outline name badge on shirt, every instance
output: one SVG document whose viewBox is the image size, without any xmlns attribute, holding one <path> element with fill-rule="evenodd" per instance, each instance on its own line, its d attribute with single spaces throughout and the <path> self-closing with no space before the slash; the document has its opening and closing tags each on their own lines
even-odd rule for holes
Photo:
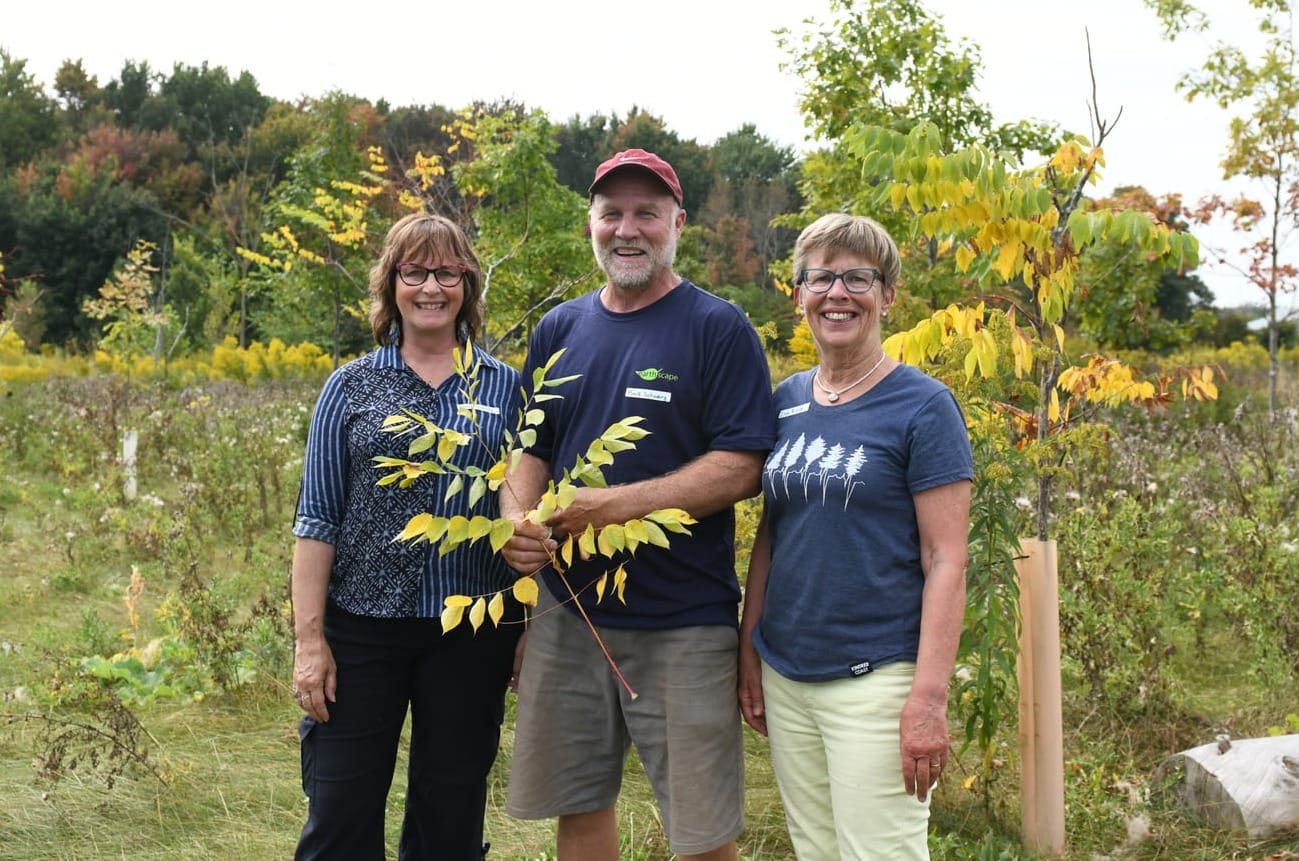
<svg viewBox="0 0 1299 861">
<path fill-rule="evenodd" d="M 778 414 L 778 419 L 783 419 L 791 416 L 800 414 L 808 411 L 810 407 L 810 403 L 805 403 L 800 405 L 789 407 L 780 411 Z"/>
<path fill-rule="evenodd" d="M 667 403 L 671 401 L 671 392 L 659 390 L 633 387 L 629 387 L 625 390 L 624 397 L 629 398 L 652 400 Z"/>
<path fill-rule="evenodd" d="M 501 411 L 499 407 L 486 404 L 477 403 L 475 404 L 462 404 L 460 408 L 465 409 L 474 410 L 495 415 L 500 415 Z"/>
</svg>

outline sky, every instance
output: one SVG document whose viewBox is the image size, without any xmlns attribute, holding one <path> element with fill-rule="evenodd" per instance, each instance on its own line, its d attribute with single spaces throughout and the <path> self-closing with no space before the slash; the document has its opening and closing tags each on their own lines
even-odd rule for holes
<svg viewBox="0 0 1299 861">
<path fill-rule="evenodd" d="M 288 100 L 320 96 L 334 89 L 393 105 L 440 104 L 451 108 L 508 97 L 542 109 L 556 122 L 596 113 L 624 115 L 634 106 L 658 116 L 680 136 L 708 144 L 749 122 L 775 143 L 806 152 L 809 146 L 798 107 L 799 81 L 780 67 L 789 60 L 772 31 L 782 27 L 801 34 L 806 19 L 828 22 L 829 0 L 664 0 L 635 7 L 583 0 L 471 0 L 467 2 L 388 0 L 361 19 L 337 6 L 293 0 L 230 0 L 184 16 L 174 0 L 137 0 L 124 4 L 49 0 L 9 4 L 0 24 L 0 48 L 27 62 L 27 71 L 52 94 L 54 74 L 65 59 L 77 59 L 102 83 L 117 77 L 126 61 L 143 62 L 167 74 L 175 64 L 224 66 L 234 77 L 246 69 L 267 95 Z M 928 0 L 926 6 L 942 20 L 950 39 L 965 38 L 979 47 L 984 67 L 977 94 L 1000 123 L 1032 118 L 1091 135 L 1092 83 L 1087 54 L 1089 37 L 1100 116 L 1115 126 L 1105 144 L 1106 164 L 1098 193 L 1137 183 L 1156 195 L 1178 192 L 1188 204 L 1207 194 L 1259 194 L 1259 189 L 1224 183 L 1220 169 L 1230 114 L 1202 101 L 1190 104 L 1174 89 L 1179 77 L 1198 66 L 1216 39 L 1247 46 L 1255 38 L 1245 0 L 1199 0 L 1215 24 L 1211 36 L 1187 36 L 1170 45 L 1140 0 L 1091 0 L 1084 5 L 1062 0 Z M 1228 267 L 1207 262 L 1198 271 L 1221 307 L 1260 302 L 1264 295 Z M 1224 227 L 1196 230 L 1202 245 L 1231 250 L 1244 243 Z"/>
</svg>

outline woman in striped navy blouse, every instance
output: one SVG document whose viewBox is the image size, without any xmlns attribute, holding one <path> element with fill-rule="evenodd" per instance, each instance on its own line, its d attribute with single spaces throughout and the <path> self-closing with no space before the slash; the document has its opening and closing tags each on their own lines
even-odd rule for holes
<svg viewBox="0 0 1299 861">
<path fill-rule="evenodd" d="M 294 693 L 305 714 L 300 725 L 303 786 L 310 808 L 295 854 L 296 859 L 384 859 L 384 812 L 407 710 L 411 715 L 408 783 L 399 854 L 400 859 L 479 859 L 484 855 L 483 828 L 487 777 L 495 757 L 520 624 L 485 625 L 476 633 L 466 624 L 444 635 L 438 619 L 448 594 L 479 595 L 507 587 L 515 576 L 484 541 L 462 546 L 443 556 L 428 544 L 393 541 L 412 516 L 421 513 L 497 516 L 495 496 L 488 493 L 471 510 L 465 492 L 446 497 L 450 475 L 424 475 L 412 487 L 378 486 L 373 456 L 406 457 L 410 438 L 382 431 L 383 419 L 408 409 L 443 427 L 474 435 L 482 442 L 457 448 L 454 463 L 488 469 L 498 454 L 506 421 L 513 421 L 520 397 L 518 372 L 475 348 L 481 364 L 470 419 L 461 414 L 469 401 L 453 368 L 453 351 L 474 341 L 482 324 L 482 271 L 463 231 L 441 216 L 414 213 L 394 224 L 370 276 L 371 322 L 378 349 L 338 368 L 325 383 L 310 424 L 302 487 L 293 532 L 297 537 L 291 574 L 295 637 Z"/>
</svg>

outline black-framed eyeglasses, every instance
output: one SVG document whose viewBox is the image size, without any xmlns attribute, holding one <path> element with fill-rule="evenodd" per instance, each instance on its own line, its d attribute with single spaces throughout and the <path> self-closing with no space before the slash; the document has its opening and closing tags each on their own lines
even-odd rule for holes
<svg viewBox="0 0 1299 861">
<path fill-rule="evenodd" d="M 419 286 L 424 284 L 431 273 L 436 283 L 445 288 L 455 287 L 459 284 L 468 268 L 461 264 L 447 265 L 431 268 L 415 263 L 406 262 L 397 264 L 395 268 L 398 275 L 404 284 L 411 286 Z"/>
<path fill-rule="evenodd" d="M 883 282 L 883 275 L 881 271 L 872 267 L 849 268 L 841 273 L 821 268 L 805 268 L 799 272 L 798 283 L 813 293 L 825 293 L 830 290 L 835 280 L 841 279 L 849 293 L 866 293 L 878 282 Z"/>
</svg>

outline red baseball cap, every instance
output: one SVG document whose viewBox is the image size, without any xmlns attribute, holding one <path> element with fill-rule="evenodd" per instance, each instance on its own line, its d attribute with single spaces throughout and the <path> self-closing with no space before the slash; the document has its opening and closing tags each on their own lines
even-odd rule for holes
<svg viewBox="0 0 1299 861">
<path fill-rule="evenodd" d="M 598 184 L 614 172 L 629 168 L 634 168 L 649 172 L 663 183 L 671 193 L 679 205 L 683 205 L 683 194 L 680 182 L 675 171 L 669 163 L 655 154 L 641 149 L 634 148 L 621 151 L 599 165 L 587 193 L 593 195 Z"/>
</svg>

